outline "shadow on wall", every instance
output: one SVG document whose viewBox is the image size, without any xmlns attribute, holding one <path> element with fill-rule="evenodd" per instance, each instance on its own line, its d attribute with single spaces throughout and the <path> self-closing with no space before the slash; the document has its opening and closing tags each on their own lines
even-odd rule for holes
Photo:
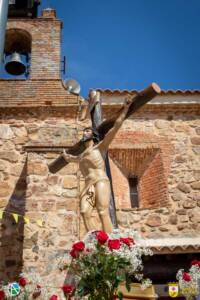
<svg viewBox="0 0 200 300">
<path fill-rule="evenodd" d="M 24 216 L 25 212 L 27 183 L 26 184 L 27 170 L 27 160 L 25 163 L 14 190 L 3 213 L 3 218 L 1 223 L 0 246 L 0 281 L 5 283 L 13 281 L 17 279 L 22 271 L 23 263 L 23 253 L 24 231 L 24 221 L 22 217 L 19 217 L 18 224 L 10 213 L 16 213 Z"/>
</svg>

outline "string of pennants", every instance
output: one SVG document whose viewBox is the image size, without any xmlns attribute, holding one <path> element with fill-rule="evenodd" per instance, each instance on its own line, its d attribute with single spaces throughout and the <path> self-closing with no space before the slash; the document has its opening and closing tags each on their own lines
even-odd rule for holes
<svg viewBox="0 0 200 300">
<path fill-rule="evenodd" d="M 27 225 L 34 222 L 34 224 L 35 222 L 38 226 L 43 227 L 44 223 L 43 220 L 39 219 L 33 221 L 29 218 L 20 214 L 15 213 L 6 211 L 1 211 L 0 209 L 0 222 L 3 218 L 4 214 L 8 214 L 8 215 L 12 216 L 16 223 L 16 225 L 19 221 L 19 218 L 22 218 L 25 224 L 27 224 Z"/>
</svg>

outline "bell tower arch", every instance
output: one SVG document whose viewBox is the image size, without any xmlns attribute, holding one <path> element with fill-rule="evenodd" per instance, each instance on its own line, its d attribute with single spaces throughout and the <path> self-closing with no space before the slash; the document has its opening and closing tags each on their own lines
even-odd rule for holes
<svg viewBox="0 0 200 300">
<path fill-rule="evenodd" d="M 28 77 L 29 71 L 29 65 L 31 57 L 31 50 L 32 38 L 30 34 L 27 30 L 15 28 L 9 28 L 6 33 L 5 54 L 6 58 L 5 59 L 5 70 L 11 75 L 16 76 L 26 74 L 24 75 Z"/>
<path fill-rule="evenodd" d="M 62 25 L 61 21 L 57 19 L 55 10 L 50 8 L 44 9 L 41 16 L 37 17 L 36 10 L 32 11 L 28 8 L 26 6 L 13 8 L 13 4 L 9 5 L 9 10 L 5 43 L 5 70 L 11 75 L 17 76 L 20 75 L 28 75 L 27 79 L 60 79 L 60 63 L 61 59 L 60 55 L 61 37 L 61 31 Z"/>
</svg>

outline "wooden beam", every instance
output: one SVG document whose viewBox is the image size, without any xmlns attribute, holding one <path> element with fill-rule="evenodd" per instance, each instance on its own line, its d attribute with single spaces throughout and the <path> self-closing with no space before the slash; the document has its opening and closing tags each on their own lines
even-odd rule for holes
<svg viewBox="0 0 200 300">
<path fill-rule="evenodd" d="M 150 86 L 143 90 L 139 92 L 138 93 L 137 95 L 132 98 L 132 104 L 131 104 L 127 113 L 126 118 L 130 116 L 145 104 L 151 100 L 162 91 L 161 90 L 160 88 L 156 83 L 152 83 Z M 102 123 L 98 128 L 98 131 L 100 135 L 101 139 L 103 139 L 103 138 L 108 131 L 112 128 L 117 118 L 121 112 L 122 108 L 116 113 L 116 114 L 107 120 Z M 64 157 L 60 156 L 48 166 L 51 173 L 55 173 L 57 172 L 66 165 L 67 165 L 67 162 L 62 158 Z M 78 155 L 82 153 L 85 149 L 84 143 L 80 141 L 79 142 L 69 149 L 67 149 L 69 154 L 76 155 Z"/>
<path fill-rule="evenodd" d="M 155 83 L 152 83 L 150 86 L 140 92 L 138 92 L 138 94 L 132 98 L 132 103 L 130 106 L 126 116 L 126 119 L 136 112 L 138 110 L 148 102 L 150 101 L 161 92 L 161 90 L 159 86 Z M 103 138 L 106 133 L 112 128 L 117 118 L 120 114 L 123 108 L 122 108 L 110 118 L 106 120 L 98 127 L 98 131 L 100 134 L 102 138 Z"/>
</svg>

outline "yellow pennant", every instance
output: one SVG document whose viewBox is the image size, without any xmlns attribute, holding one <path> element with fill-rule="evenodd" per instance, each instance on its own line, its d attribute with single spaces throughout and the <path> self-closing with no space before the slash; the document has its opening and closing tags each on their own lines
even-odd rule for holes
<svg viewBox="0 0 200 300">
<path fill-rule="evenodd" d="M 0 221 L 3 217 L 3 211 L 0 211 Z"/>
<path fill-rule="evenodd" d="M 16 223 L 18 223 L 19 215 L 14 213 L 12 215 Z"/>
<path fill-rule="evenodd" d="M 24 222 L 28 225 L 30 222 L 29 218 L 25 217 L 24 218 Z"/>
<path fill-rule="evenodd" d="M 41 220 L 37 220 L 36 222 L 41 228 L 43 225 L 43 221 Z"/>
</svg>

